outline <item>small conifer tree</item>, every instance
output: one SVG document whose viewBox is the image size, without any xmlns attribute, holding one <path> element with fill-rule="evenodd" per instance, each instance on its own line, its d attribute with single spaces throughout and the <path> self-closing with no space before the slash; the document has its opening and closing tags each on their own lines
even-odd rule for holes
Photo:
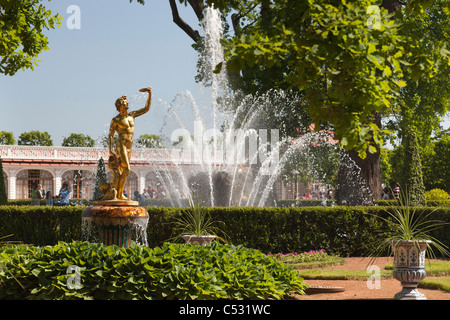
<svg viewBox="0 0 450 320">
<path fill-rule="evenodd" d="M 3 167 L 2 163 L 2 159 L 0 157 L 0 205 L 7 205 L 8 200 L 7 199 L 6 187 L 4 182 Z"/>
<path fill-rule="evenodd" d="M 402 178 L 400 182 L 403 192 L 407 192 L 409 195 L 411 205 L 419 205 L 425 203 L 425 189 L 423 181 L 422 167 L 416 135 L 414 131 L 410 130 L 405 134 L 404 155 L 404 161 L 402 173 Z"/>
<path fill-rule="evenodd" d="M 96 178 L 96 183 L 94 193 L 94 200 L 98 200 L 99 198 L 103 196 L 103 194 L 100 189 L 100 185 L 107 183 L 107 179 L 104 162 L 103 158 L 100 158 L 98 164 Z"/>
</svg>

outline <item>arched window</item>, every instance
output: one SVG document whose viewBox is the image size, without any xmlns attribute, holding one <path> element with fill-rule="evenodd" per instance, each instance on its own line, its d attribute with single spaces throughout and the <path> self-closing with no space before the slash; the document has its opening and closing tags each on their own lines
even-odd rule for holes
<svg viewBox="0 0 450 320">
<path fill-rule="evenodd" d="M 92 199 L 94 194 L 96 179 L 96 175 L 90 171 L 82 170 L 72 170 L 65 172 L 62 176 L 62 182 L 69 182 L 69 187 L 72 191 L 71 198 L 78 199 Z"/>
<path fill-rule="evenodd" d="M 176 186 L 180 192 L 188 192 L 187 190 L 183 190 L 183 187 L 180 179 L 178 173 L 173 172 L 169 173 L 162 171 L 155 171 L 149 172 L 145 175 L 145 189 L 149 195 L 148 189 L 153 188 L 157 190 L 156 197 L 165 198 L 173 193 Z"/>
<path fill-rule="evenodd" d="M 16 199 L 26 199 L 31 198 L 31 193 L 33 189 L 33 184 L 41 184 L 44 192 L 51 191 L 54 195 L 53 175 L 49 172 L 44 170 L 28 169 L 30 170 L 23 170 L 19 172 L 16 178 Z"/>
</svg>

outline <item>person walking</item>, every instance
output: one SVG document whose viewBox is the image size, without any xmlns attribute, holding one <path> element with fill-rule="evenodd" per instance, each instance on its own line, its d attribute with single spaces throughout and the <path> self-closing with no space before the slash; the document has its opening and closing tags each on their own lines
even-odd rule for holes
<svg viewBox="0 0 450 320">
<path fill-rule="evenodd" d="M 34 183 L 33 184 L 33 189 L 31 193 L 31 197 L 32 201 L 31 200 L 31 205 L 36 206 L 40 206 L 40 201 L 43 197 L 42 196 L 41 190 L 42 188 L 40 184 Z"/>
<path fill-rule="evenodd" d="M 51 206 L 55 205 L 54 204 L 54 198 L 51 193 L 51 191 L 47 191 L 45 199 L 46 205 Z"/>
<path fill-rule="evenodd" d="M 397 181 L 395 188 L 393 189 L 394 195 L 395 200 L 399 200 L 400 196 L 400 185 Z"/>
</svg>

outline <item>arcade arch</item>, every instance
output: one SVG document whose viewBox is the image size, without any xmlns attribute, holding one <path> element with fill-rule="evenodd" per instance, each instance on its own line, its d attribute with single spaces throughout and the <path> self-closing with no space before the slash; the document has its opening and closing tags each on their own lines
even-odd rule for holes
<svg viewBox="0 0 450 320">
<path fill-rule="evenodd" d="M 34 184 L 41 184 L 42 188 L 45 192 L 50 191 L 54 194 L 54 181 L 53 176 L 50 171 L 35 169 L 26 169 L 18 172 L 16 176 L 16 199 L 26 199 L 31 198 L 31 194 Z"/>
<path fill-rule="evenodd" d="M 68 182 L 69 187 L 72 191 L 71 198 L 78 199 L 83 199 L 92 198 L 94 193 L 96 180 L 96 176 L 93 172 L 85 170 L 67 170 L 62 175 L 62 183 Z"/>
</svg>

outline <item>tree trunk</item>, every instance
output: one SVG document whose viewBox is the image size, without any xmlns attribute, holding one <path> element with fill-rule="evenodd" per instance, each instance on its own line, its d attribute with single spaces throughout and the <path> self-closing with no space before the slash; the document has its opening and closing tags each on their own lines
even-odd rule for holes
<svg viewBox="0 0 450 320">
<path fill-rule="evenodd" d="M 360 175 L 367 185 L 370 191 L 371 195 L 368 196 L 372 198 L 372 200 L 376 200 L 381 198 L 381 179 L 380 156 L 380 150 L 378 146 L 376 146 L 377 152 L 374 154 L 367 153 L 367 157 L 365 159 L 361 159 L 356 152 L 352 150 L 347 153 L 350 158 L 358 165 L 361 170 Z M 400 10 L 405 3 L 401 0 L 383 0 L 381 6 L 389 11 L 389 13 L 393 13 Z M 374 123 L 381 129 L 381 114 L 374 114 Z M 341 182 L 345 184 L 343 181 L 339 181 L 339 185 Z M 340 177 L 344 177 L 341 174 Z"/>
<path fill-rule="evenodd" d="M 341 164 L 339 169 L 338 182 L 338 189 L 336 193 L 337 200 L 339 204 L 356 205 L 364 205 L 371 204 L 375 200 L 381 199 L 381 187 L 380 149 L 377 145 L 376 148 L 376 153 L 372 154 L 368 152 L 365 159 L 361 159 L 356 151 L 352 150 L 343 152 L 356 164 L 360 171 L 356 177 L 355 172 L 356 168 L 344 160 L 345 156 L 341 158 Z M 377 126 L 381 126 L 381 114 L 375 114 L 374 118 L 374 122 Z M 347 181 L 350 179 L 355 181 Z"/>
</svg>

